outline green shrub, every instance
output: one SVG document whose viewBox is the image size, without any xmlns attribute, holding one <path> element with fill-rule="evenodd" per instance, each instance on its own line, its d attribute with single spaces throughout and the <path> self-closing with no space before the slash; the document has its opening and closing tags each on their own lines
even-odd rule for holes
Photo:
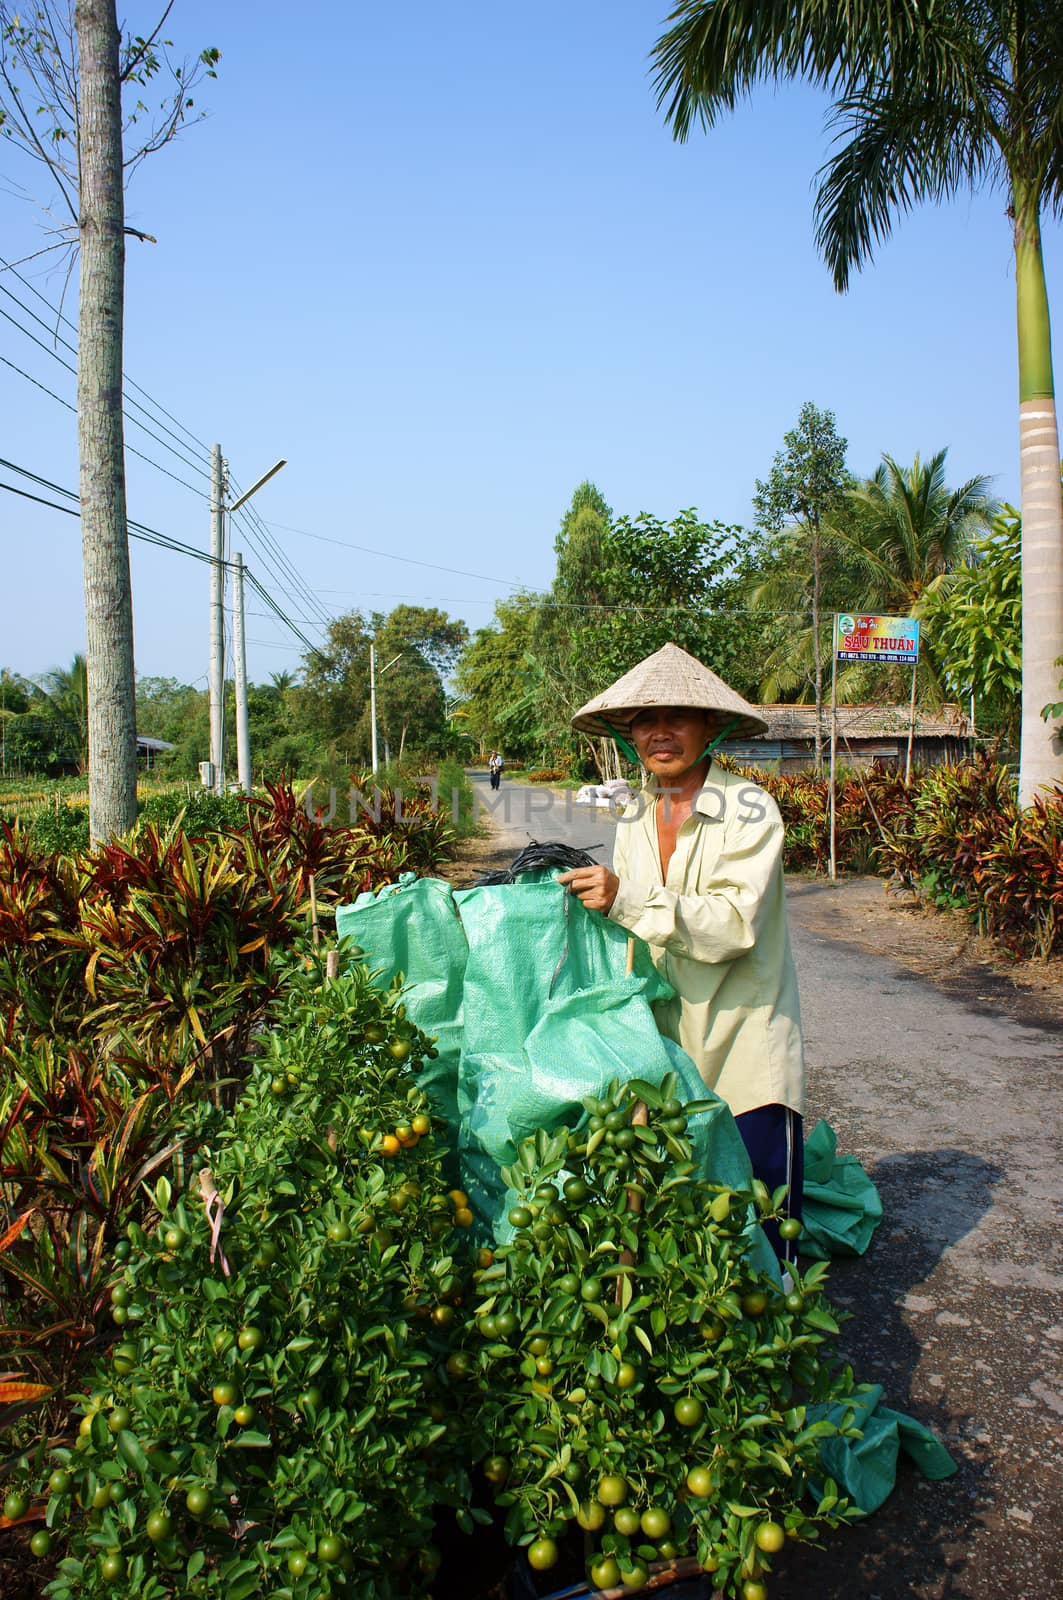
<svg viewBox="0 0 1063 1600">
<path fill-rule="evenodd" d="M 201 788 L 190 791 L 176 790 L 154 794 L 140 804 L 138 821 L 140 825 L 153 824 L 165 830 L 181 816 L 182 831 L 189 837 L 196 837 L 208 832 L 217 832 L 243 826 L 247 819 L 247 805 L 243 796 L 231 794 L 219 795 Z"/>
<path fill-rule="evenodd" d="M 476 830 L 473 815 L 473 792 L 464 768 L 457 760 L 448 758 L 441 761 L 438 770 L 439 806 L 455 825 L 459 837 L 467 838 Z M 456 821 L 454 814 L 456 804 Z"/>
<path fill-rule="evenodd" d="M 457 1353 L 469 1252 L 460 1224 L 470 1220 L 443 1192 L 438 1149 L 428 1127 L 429 1107 L 414 1074 L 430 1043 L 407 1022 L 395 995 L 380 995 L 361 965 L 326 987 L 318 966 L 293 978 L 237 1111 L 200 1159 L 204 1170 L 174 1204 L 167 1181 L 156 1186 L 157 1222 L 131 1226 L 109 1297 L 120 1336 L 90 1369 L 76 1440 L 56 1450 L 46 1519 L 71 1545 L 48 1592 L 53 1598 L 213 1595 L 221 1600 L 421 1594 L 437 1560 L 430 1542 L 435 1506 L 454 1505 L 470 1529 L 463 1408 L 469 1360 Z M 207 1213 L 215 1191 L 225 1207 L 215 1240 Z"/>
<path fill-rule="evenodd" d="M 87 849 L 89 844 L 89 823 L 88 808 L 64 804 L 58 807 L 42 806 L 32 813 L 27 832 L 35 849 L 42 855 L 58 854 L 71 855 Z"/>
</svg>

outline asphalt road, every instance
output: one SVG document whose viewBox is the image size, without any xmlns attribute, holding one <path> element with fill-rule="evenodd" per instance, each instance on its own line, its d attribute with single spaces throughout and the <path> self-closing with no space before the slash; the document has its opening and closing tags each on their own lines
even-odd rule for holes
<svg viewBox="0 0 1063 1600">
<path fill-rule="evenodd" d="M 558 841 L 586 851 L 600 862 L 610 860 L 616 821 L 605 805 L 593 808 L 575 804 L 575 790 L 551 790 L 518 783 L 503 777 L 498 793 L 491 792 L 486 771 L 473 771 L 468 774 L 473 787 L 475 813 L 490 823 L 499 854 L 510 852 L 514 858 L 529 842 Z"/>
<path fill-rule="evenodd" d="M 862 1525 L 830 1535 L 823 1550 L 794 1549 L 772 1578 L 772 1600 L 879 1600 L 1063 1596 L 1063 1171 L 1063 1041 L 1053 1022 L 987 979 L 947 967 L 930 977 L 876 948 L 876 925 L 868 913 L 878 885 L 795 879 L 788 884 L 789 918 L 802 995 L 809 1088 L 808 1123 L 823 1115 L 837 1130 L 840 1151 L 858 1155 L 884 1198 L 885 1218 L 865 1258 L 833 1263 L 830 1293 L 848 1315 L 841 1343 L 859 1378 L 884 1384 L 886 1402 L 934 1426 L 961 1468 L 952 1480 L 929 1485 L 902 1461 L 896 1489 L 883 1508 Z M 579 845 L 607 861 L 615 822 L 604 811 L 589 816 L 561 792 L 525 789 L 504 779 L 496 825 L 498 852 L 513 855 L 532 837 Z"/>
</svg>

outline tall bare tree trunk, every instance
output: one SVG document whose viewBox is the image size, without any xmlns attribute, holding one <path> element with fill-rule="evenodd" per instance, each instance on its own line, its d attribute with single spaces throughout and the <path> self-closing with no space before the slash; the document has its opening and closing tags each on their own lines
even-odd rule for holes
<svg viewBox="0 0 1063 1600">
<path fill-rule="evenodd" d="M 80 66 L 80 283 L 78 381 L 78 429 L 88 680 L 90 835 L 94 844 L 131 829 L 136 817 L 136 744 L 132 606 L 126 514 L 122 396 L 124 280 L 124 210 L 119 39 L 115 0 L 76 0 L 75 20 Z"/>
</svg>

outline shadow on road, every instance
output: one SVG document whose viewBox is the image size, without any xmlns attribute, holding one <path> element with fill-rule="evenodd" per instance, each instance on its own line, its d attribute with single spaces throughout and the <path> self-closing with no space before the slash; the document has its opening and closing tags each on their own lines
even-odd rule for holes
<svg viewBox="0 0 1063 1600">
<path fill-rule="evenodd" d="M 954 1340 L 965 1319 L 954 1315 L 940 1293 L 927 1284 L 946 1251 L 973 1229 L 991 1206 L 994 1186 L 1004 1177 L 1003 1169 L 962 1149 L 950 1148 L 901 1153 L 883 1158 L 870 1173 L 883 1196 L 884 1220 L 865 1258 L 833 1261 L 827 1293 L 837 1309 L 847 1315 L 839 1345 L 859 1381 L 881 1383 L 886 1405 L 915 1415 L 952 1445 L 968 1419 L 911 1400 L 914 1374 L 923 1363 L 933 1365 L 936 1347 Z M 845 1600 L 857 1594 L 870 1600 L 908 1600 L 912 1595 L 936 1599 L 970 1593 L 963 1578 L 971 1523 L 994 1502 L 987 1480 L 992 1464 L 963 1457 L 956 1477 L 931 1485 L 901 1456 L 896 1489 L 881 1509 L 863 1522 L 828 1535 L 825 1549 L 795 1548 L 776 1567 L 771 1586 L 773 1600 Z M 915 1332 L 916 1312 L 920 1329 L 932 1328 L 930 1335 Z M 921 1387 L 924 1396 L 928 1381 L 924 1370 Z"/>
</svg>

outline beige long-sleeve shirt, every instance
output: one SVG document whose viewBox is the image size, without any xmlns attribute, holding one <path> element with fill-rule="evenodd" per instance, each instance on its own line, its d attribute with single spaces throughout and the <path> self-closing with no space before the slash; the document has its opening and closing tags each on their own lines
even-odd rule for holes
<svg viewBox="0 0 1063 1600">
<path fill-rule="evenodd" d="M 735 1115 L 775 1102 L 804 1112 L 804 1072 L 798 989 L 787 926 L 782 861 L 784 826 L 774 801 L 762 788 L 713 764 L 689 818 L 680 827 L 666 877 L 662 874 L 655 806 L 666 802 L 652 777 L 618 822 L 612 868 L 621 881 L 609 917 L 648 943 L 658 969 L 677 993 L 654 1007 L 660 1032 L 678 1043 L 695 1062 L 705 1083 L 727 1101 Z"/>
</svg>

